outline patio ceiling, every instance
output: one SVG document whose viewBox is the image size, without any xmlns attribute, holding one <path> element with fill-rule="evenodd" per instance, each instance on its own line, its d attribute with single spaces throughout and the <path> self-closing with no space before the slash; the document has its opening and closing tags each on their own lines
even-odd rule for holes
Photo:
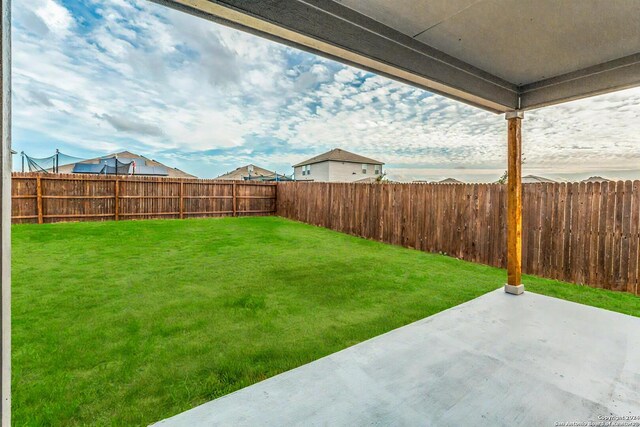
<svg viewBox="0 0 640 427">
<path fill-rule="evenodd" d="M 152 0 L 159 3 L 378 73 L 495 112 L 531 109 L 640 85 L 640 0 L 386 0 Z"/>
</svg>

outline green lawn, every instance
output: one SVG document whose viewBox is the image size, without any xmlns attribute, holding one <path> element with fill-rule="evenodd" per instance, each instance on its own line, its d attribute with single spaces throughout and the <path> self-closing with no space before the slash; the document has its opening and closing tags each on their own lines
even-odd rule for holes
<svg viewBox="0 0 640 427">
<path fill-rule="evenodd" d="M 151 423 L 377 335 L 461 303 L 504 285 L 505 275 L 503 270 L 370 241 L 274 217 L 256 218 L 21 225 L 13 227 L 13 417 L 15 425 L 142 425 Z M 629 294 L 615 293 L 526 276 L 528 290 L 640 316 L 640 298 Z"/>
</svg>

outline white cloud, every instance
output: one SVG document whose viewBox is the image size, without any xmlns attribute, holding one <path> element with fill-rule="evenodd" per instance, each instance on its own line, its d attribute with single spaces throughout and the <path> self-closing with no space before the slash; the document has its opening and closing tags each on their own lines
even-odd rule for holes
<svg viewBox="0 0 640 427">
<path fill-rule="evenodd" d="M 387 162 L 389 174 L 403 179 L 456 177 L 486 180 L 500 175 L 505 165 L 505 120 L 499 116 L 378 76 L 242 33 L 142 0 L 91 0 L 90 4 L 76 2 L 69 10 L 56 0 L 36 0 L 32 2 L 14 2 L 14 121 L 17 149 L 45 156 L 60 144 L 72 151 L 98 153 L 124 148 L 157 158 L 165 157 L 177 162 L 180 167 L 210 177 L 243 163 L 260 163 L 281 169 L 326 149 L 341 147 Z M 640 88 L 526 113 L 523 124 L 525 172 L 562 177 L 601 173 L 640 177 Z"/>
<path fill-rule="evenodd" d="M 41 19 L 52 33 L 63 36 L 68 34 L 75 21 L 72 16 L 66 8 L 62 6 L 54 0 L 36 0 L 30 5 L 33 9 L 35 14 Z"/>
</svg>

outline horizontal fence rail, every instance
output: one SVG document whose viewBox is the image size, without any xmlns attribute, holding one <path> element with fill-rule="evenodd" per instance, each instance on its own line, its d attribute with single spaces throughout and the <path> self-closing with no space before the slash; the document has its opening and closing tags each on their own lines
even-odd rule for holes
<svg viewBox="0 0 640 427">
<path fill-rule="evenodd" d="M 13 173 L 12 178 L 12 222 L 17 223 L 45 223 L 67 221 L 91 221 L 137 219 L 180 218 L 261 215 L 274 215 L 276 208 L 276 184 L 238 181 L 119 176 L 100 176 L 72 174 Z"/>
<path fill-rule="evenodd" d="M 497 184 L 375 184 L 289 182 L 278 184 L 277 215 L 362 237 L 430 252 L 439 252 L 467 260 L 504 268 L 506 264 L 506 187 Z M 640 181 L 523 184 L 523 269 L 525 273 L 597 287 L 640 294 Z"/>
</svg>

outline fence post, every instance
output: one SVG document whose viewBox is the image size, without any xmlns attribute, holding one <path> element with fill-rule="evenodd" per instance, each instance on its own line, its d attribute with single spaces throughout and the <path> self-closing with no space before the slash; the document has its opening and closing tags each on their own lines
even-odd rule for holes
<svg viewBox="0 0 640 427">
<path fill-rule="evenodd" d="M 38 224 L 42 224 L 43 222 L 43 213 L 42 198 L 42 194 L 41 177 L 37 176 L 36 180 L 37 188 L 37 206 Z"/>
<path fill-rule="evenodd" d="M 233 215 L 234 217 L 237 216 L 237 207 L 236 186 L 236 182 L 234 181 L 232 185 L 232 195 L 233 211 Z"/>
<path fill-rule="evenodd" d="M 115 221 L 119 221 L 119 180 L 115 178 L 114 189 L 114 203 Z"/>
<path fill-rule="evenodd" d="M 183 194 L 184 189 L 183 188 L 183 181 L 181 181 L 180 184 L 179 203 L 179 218 L 182 219 L 183 219 L 184 215 Z"/>
<path fill-rule="evenodd" d="M 276 175 L 276 182 L 274 185 L 274 204 L 273 213 L 277 215 L 278 213 L 278 190 L 279 192 L 277 177 Z"/>
</svg>

